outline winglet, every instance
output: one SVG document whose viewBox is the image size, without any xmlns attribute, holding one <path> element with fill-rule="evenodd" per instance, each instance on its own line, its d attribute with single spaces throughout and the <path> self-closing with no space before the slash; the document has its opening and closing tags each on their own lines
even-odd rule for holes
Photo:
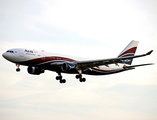
<svg viewBox="0 0 157 120">
<path fill-rule="evenodd" d="M 148 55 L 149 55 L 154 51 L 152 50 L 147 53 L 145 54 Z"/>
</svg>

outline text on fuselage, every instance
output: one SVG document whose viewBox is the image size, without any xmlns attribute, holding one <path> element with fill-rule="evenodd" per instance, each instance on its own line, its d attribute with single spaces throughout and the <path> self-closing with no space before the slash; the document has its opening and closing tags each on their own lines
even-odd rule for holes
<svg viewBox="0 0 157 120">
<path fill-rule="evenodd" d="M 25 49 L 25 52 L 30 53 L 35 53 L 31 50 L 29 50 Z"/>
</svg>

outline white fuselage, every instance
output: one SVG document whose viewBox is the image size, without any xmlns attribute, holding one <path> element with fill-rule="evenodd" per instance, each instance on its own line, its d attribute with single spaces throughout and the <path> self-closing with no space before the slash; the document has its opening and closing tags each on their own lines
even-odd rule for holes
<svg viewBox="0 0 157 120">
<path fill-rule="evenodd" d="M 3 57 L 12 62 L 18 64 L 28 66 L 40 66 L 44 67 L 44 64 L 46 67 L 44 69 L 55 71 L 56 71 L 55 68 L 57 68 L 52 65 L 55 64 L 56 61 L 63 62 L 72 62 L 84 60 L 90 60 L 88 59 L 82 58 L 71 56 L 59 54 L 46 52 L 44 51 L 31 50 L 25 49 L 21 49 L 17 48 L 19 49 L 11 49 L 4 53 L 3 52 Z M 111 64 L 107 66 L 104 65 L 96 67 L 88 68 L 90 69 L 86 70 L 83 72 L 81 72 L 85 74 L 98 75 L 109 74 L 123 71 L 123 69 L 124 63 L 123 65 L 121 64 L 115 65 L 117 64 Z M 53 66 L 54 68 L 53 70 Z"/>
<path fill-rule="evenodd" d="M 16 71 L 19 72 L 20 70 L 19 66 L 22 65 L 28 66 L 27 70 L 29 74 L 36 75 L 38 75 L 42 73 L 46 70 L 54 71 L 58 73 L 58 77 L 57 75 L 55 79 L 60 81 L 60 83 L 65 83 L 66 81 L 67 80 L 63 79 L 61 73 L 77 74 L 75 78 L 80 80 L 80 82 L 84 82 L 87 80 L 81 76 L 83 75 L 81 74 L 97 75 L 104 75 L 116 73 L 134 69 L 136 67 L 148 65 L 152 65 L 152 63 L 145 64 L 131 65 L 134 58 L 144 57 L 145 56 L 149 55 L 154 51 L 152 50 L 150 51 L 145 54 L 139 55 L 135 55 L 136 50 L 138 45 L 138 41 L 133 40 L 128 44 L 118 56 L 119 57 L 104 59 L 100 59 L 94 60 L 82 58 L 71 56 L 53 53 L 41 51 L 16 48 L 18 49 L 10 49 L 3 53 L 3 57 L 8 60 L 16 64 L 17 68 Z"/>
</svg>

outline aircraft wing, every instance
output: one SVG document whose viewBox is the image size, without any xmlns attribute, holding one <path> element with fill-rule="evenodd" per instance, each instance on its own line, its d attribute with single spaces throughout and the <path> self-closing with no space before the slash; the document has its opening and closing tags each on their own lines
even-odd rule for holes
<svg viewBox="0 0 157 120">
<path fill-rule="evenodd" d="M 97 67 L 103 65 L 107 66 L 107 68 L 109 64 L 114 64 L 118 65 L 118 63 L 120 63 L 126 60 L 130 60 L 129 59 L 141 57 L 149 55 L 154 51 L 152 50 L 148 52 L 148 53 L 140 55 L 132 56 L 128 57 L 130 56 L 126 57 L 116 58 L 105 59 L 93 60 L 81 61 L 77 61 L 77 63 L 74 63 L 78 65 L 78 69 L 83 70 L 93 67 Z"/>
</svg>

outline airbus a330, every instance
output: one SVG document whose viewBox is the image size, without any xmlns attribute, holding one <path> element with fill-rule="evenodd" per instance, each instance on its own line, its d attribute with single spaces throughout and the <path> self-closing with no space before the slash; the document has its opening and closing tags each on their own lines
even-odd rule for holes
<svg viewBox="0 0 157 120">
<path fill-rule="evenodd" d="M 76 74 L 76 79 L 79 79 L 80 82 L 84 82 L 87 80 L 81 76 L 83 75 L 81 74 L 96 75 L 105 75 L 110 74 L 117 73 L 134 69 L 136 67 L 148 65 L 152 65 L 152 63 L 135 65 L 130 65 L 132 64 L 132 60 L 135 58 L 141 57 L 149 55 L 154 51 L 152 50 L 148 52 L 149 53 L 139 55 L 135 55 L 136 50 L 139 42 L 137 41 L 131 41 L 125 49 L 115 58 L 104 59 L 92 60 L 81 58 L 70 56 L 42 51 L 33 50 L 20 48 L 12 49 L 7 50 L 6 52 L 2 54 L 3 57 L 9 61 L 15 63 L 17 67 L 16 71 L 19 72 L 20 70 L 20 65 L 28 66 L 27 70 L 29 74 L 35 75 L 39 75 L 45 71 L 46 70 L 54 71 L 59 74 L 56 76 L 56 80 L 59 80 L 60 83 L 66 83 L 66 80 L 62 77 L 61 73 L 62 73 Z"/>
</svg>

